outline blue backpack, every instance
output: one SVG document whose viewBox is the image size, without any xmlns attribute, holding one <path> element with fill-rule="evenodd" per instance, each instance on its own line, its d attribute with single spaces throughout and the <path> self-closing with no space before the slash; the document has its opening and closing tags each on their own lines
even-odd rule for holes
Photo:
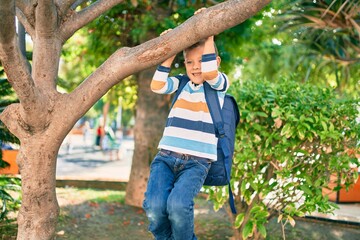
<svg viewBox="0 0 360 240">
<path fill-rule="evenodd" d="M 211 167 L 205 180 L 204 185 L 209 186 L 223 186 L 228 185 L 229 189 L 229 201 L 231 209 L 234 214 L 236 213 L 235 205 L 230 183 L 232 163 L 234 148 L 236 128 L 240 120 L 240 116 L 237 103 L 231 95 L 225 94 L 224 103 L 222 109 L 220 106 L 219 99 L 216 91 L 206 82 L 204 82 L 204 89 L 206 101 L 214 124 L 216 137 L 218 138 L 217 153 L 217 161 L 211 163 Z M 180 93 L 189 80 L 188 76 L 180 75 L 176 76 L 180 81 L 178 89 L 174 97 L 172 105 L 174 104 Z"/>
</svg>

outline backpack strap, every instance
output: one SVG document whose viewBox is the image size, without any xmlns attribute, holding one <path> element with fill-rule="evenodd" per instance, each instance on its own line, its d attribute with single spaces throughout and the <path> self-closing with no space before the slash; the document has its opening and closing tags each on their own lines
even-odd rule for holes
<svg viewBox="0 0 360 240">
<path fill-rule="evenodd" d="M 215 129 L 215 134 L 218 139 L 220 145 L 224 156 L 224 161 L 226 174 L 228 182 L 229 192 L 229 202 L 232 212 L 232 213 L 236 214 L 236 210 L 232 191 L 230 181 L 230 172 L 227 171 L 227 169 L 231 169 L 230 162 L 231 164 L 230 154 L 231 156 L 229 142 L 225 136 L 224 124 L 221 112 L 221 108 L 217 91 L 212 88 L 207 82 L 203 82 L 206 101 L 212 118 Z"/>
<path fill-rule="evenodd" d="M 172 101 L 171 108 L 172 108 L 177 99 L 180 94 L 182 90 L 189 81 L 190 79 L 185 75 L 179 75 L 175 77 L 179 79 L 179 84 L 178 88 L 175 93 L 174 97 Z"/>
</svg>

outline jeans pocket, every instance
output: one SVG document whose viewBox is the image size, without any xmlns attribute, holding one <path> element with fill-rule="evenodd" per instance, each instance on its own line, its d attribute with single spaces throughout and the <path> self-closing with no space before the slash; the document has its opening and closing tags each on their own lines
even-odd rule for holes
<svg viewBox="0 0 360 240">
<path fill-rule="evenodd" d="M 206 174 L 207 174 L 211 166 L 211 162 L 208 162 L 210 161 L 203 159 L 205 160 L 200 160 L 196 159 L 198 160 L 194 160 L 197 164 L 201 166 L 206 170 Z"/>
</svg>

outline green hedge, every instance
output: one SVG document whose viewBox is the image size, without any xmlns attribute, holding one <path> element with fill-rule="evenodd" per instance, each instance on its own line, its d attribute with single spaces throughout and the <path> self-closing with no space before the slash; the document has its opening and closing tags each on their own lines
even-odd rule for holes
<svg viewBox="0 0 360 240">
<path fill-rule="evenodd" d="M 290 223 L 294 226 L 293 216 L 301 216 L 316 211 L 326 213 L 334 210 L 336 205 L 328 201 L 328 197 L 322 195 L 322 188 L 327 187 L 331 173 L 340 174 L 343 184 L 348 187 L 359 176 L 354 167 L 360 165 L 354 154 L 359 153 L 360 125 L 355 121 L 359 114 L 359 101 L 338 99 L 336 93 L 332 90 L 285 80 L 280 84 L 275 84 L 265 81 L 249 81 L 243 84 L 233 82 L 230 92 L 237 100 L 241 116 L 241 120 L 237 130 L 234 162 L 232 172 L 232 181 L 238 212 L 234 223 L 243 238 L 259 233 L 265 238 L 266 232 L 265 225 L 269 218 L 276 215 L 282 224 Z M 219 209 L 228 199 L 227 188 L 216 188 L 208 188 L 210 198 L 215 204 L 215 209 Z"/>
</svg>

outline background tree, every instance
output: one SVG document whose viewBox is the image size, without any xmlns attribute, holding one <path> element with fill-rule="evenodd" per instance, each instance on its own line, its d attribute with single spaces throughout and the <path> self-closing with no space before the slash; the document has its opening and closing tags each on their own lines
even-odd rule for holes
<svg viewBox="0 0 360 240">
<path fill-rule="evenodd" d="M 133 46 L 157 36 L 163 31 L 170 28 L 174 28 L 191 17 L 196 9 L 214 4 L 212 1 L 197 2 L 181 1 L 163 1 L 135 2 L 117 6 L 86 26 L 73 37 L 65 47 L 65 69 L 69 69 L 75 65 L 75 71 L 64 71 L 68 79 L 74 77 L 79 81 L 99 65 L 103 59 L 110 55 L 113 50 L 122 45 Z M 152 93 L 149 88 L 150 81 L 155 70 L 151 68 L 132 76 L 128 82 L 136 83 L 138 94 L 133 99 L 137 99 L 135 129 L 135 146 L 132 169 L 127 187 L 126 203 L 134 206 L 141 207 L 149 171 L 149 165 L 157 151 L 157 145 L 162 133 L 169 107 L 169 96 L 159 95 Z M 252 22 L 258 18 L 258 14 L 230 30 L 225 31 L 217 36 L 217 44 L 222 61 L 221 67 L 223 71 L 230 74 L 241 59 L 237 58 L 240 46 L 240 41 L 244 41 L 243 33 L 250 27 Z M 178 54 L 171 73 L 184 72 L 182 53 Z M 124 97 L 122 83 L 113 87 L 111 91 Z M 125 100 L 131 99 L 128 94 Z M 100 28 L 104 31 L 96 31 Z"/>
<path fill-rule="evenodd" d="M 359 4 L 355 1 L 277 1 L 271 3 L 263 13 L 263 17 L 256 22 L 255 26 L 249 29 L 248 39 L 242 43 L 243 49 L 241 56 L 244 60 L 241 64 L 242 80 L 251 79 L 255 76 L 259 78 L 265 78 L 272 81 L 281 81 L 284 76 L 303 83 L 308 82 L 321 86 L 331 86 L 343 94 L 359 96 L 359 86 L 357 77 L 360 73 L 359 62 L 359 11 Z"/>
<path fill-rule="evenodd" d="M 8 80 L 14 89 L 20 102 L 7 107 L 0 116 L 1 120 L 20 141 L 20 149 L 17 160 L 21 172 L 23 200 L 18 216 L 18 239 L 53 239 L 59 210 L 56 199 L 55 182 L 56 157 L 61 143 L 77 120 L 88 111 L 90 107 L 114 85 L 130 75 L 157 64 L 186 47 L 207 36 L 214 35 L 238 24 L 256 13 L 271 1 L 243 1 L 231 0 L 215 6 L 193 17 L 169 33 L 165 35 L 134 47 L 122 47 L 114 53 L 76 88 L 71 93 L 63 94 L 58 92 L 56 86 L 61 50 L 64 43 L 78 30 L 107 10 L 118 4 L 122 0 L 113 0 L 90 2 L 85 9 L 77 12 L 78 1 L 64 1 L 48 0 L 30 1 L 0 0 L 0 59 L 4 67 Z M 15 14 L 33 39 L 33 56 L 31 72 L 19 49 L 15 27 Z"/>
<path fill-rule="evenodd" d="M 307 66 L 308 71 L 311 72 L 308 76 L 321 72 L 327 73 L 327 84 L 336 88 L 341 92 L 349 94 L 360 91 L 357 77 L 360 73 L 360 46 L 360 5 L 358 1 L 334 0 L 332 1 L 298 1 L 290 5 L 282 15 L 281 13 L 281 20 L 285 22 L 280 28 L 291 30 L 292 34 L 298 41 L 297 45 L 302 44 L 307 48 L 307 55 L 313 56 L 315 66 Z"/>
</svg>

